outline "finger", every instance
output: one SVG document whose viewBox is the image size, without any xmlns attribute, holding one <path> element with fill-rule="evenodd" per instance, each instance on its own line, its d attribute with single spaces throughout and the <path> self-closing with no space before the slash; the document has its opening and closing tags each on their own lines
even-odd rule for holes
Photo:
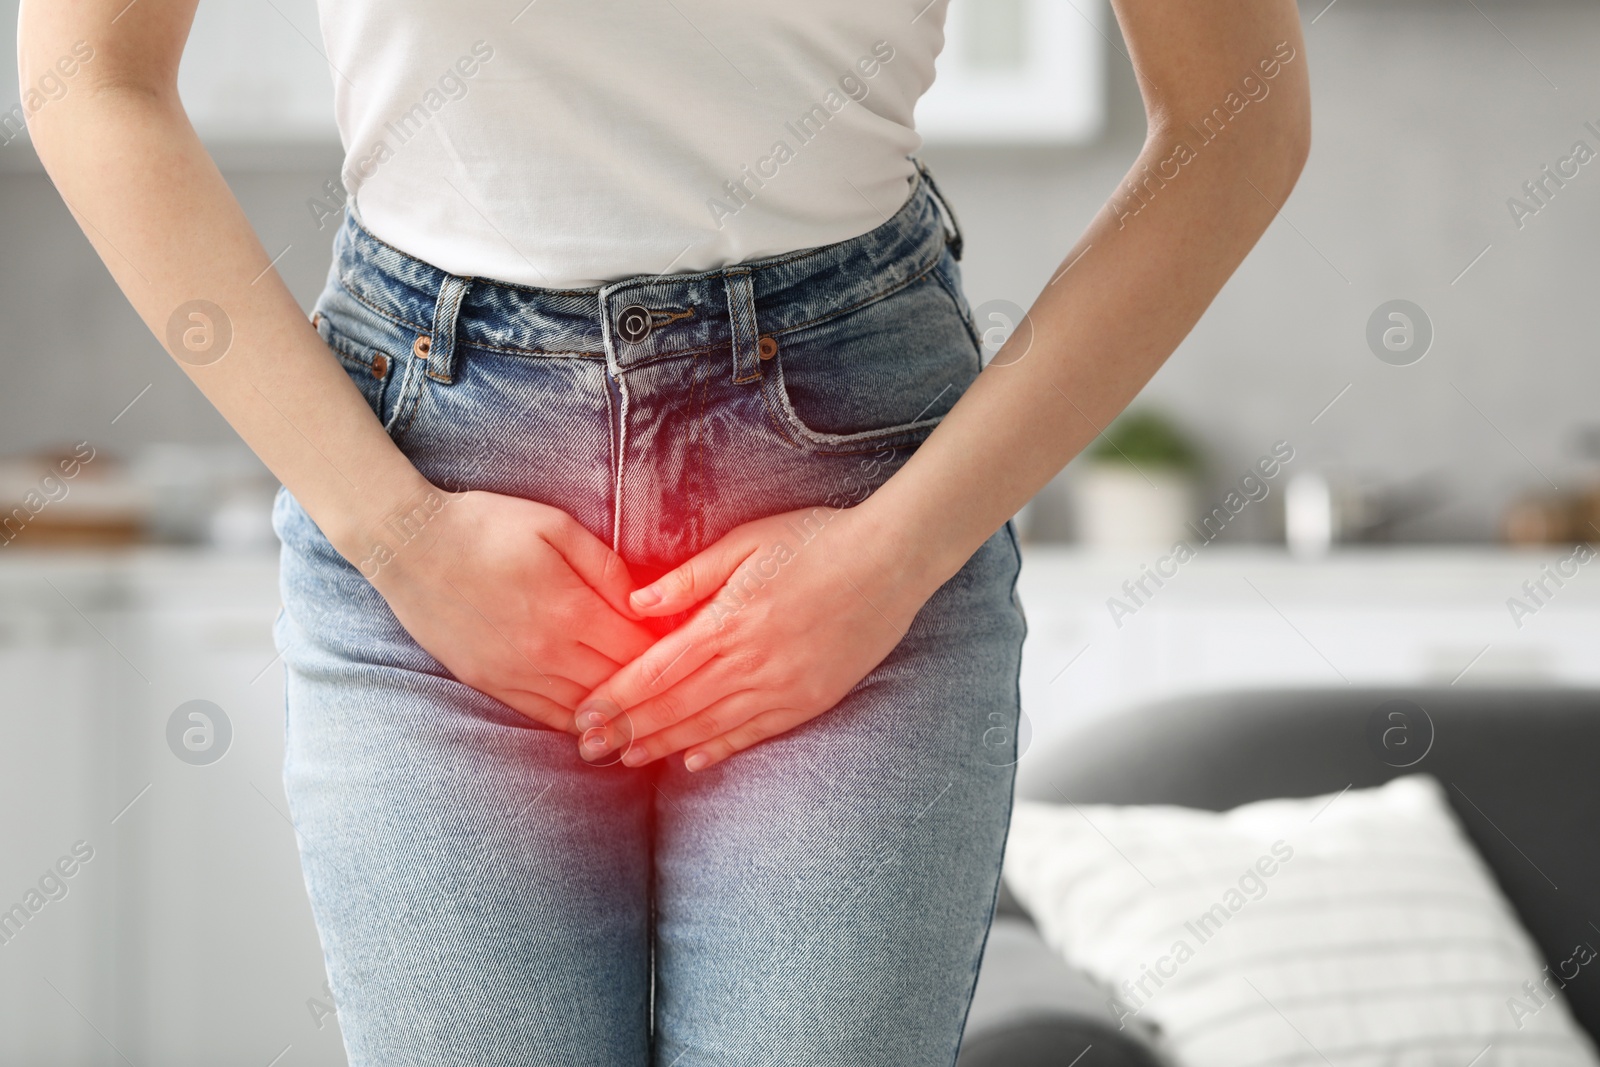
<svg viewBox="0 0 1600 1067">
<path fill-rule="evenodd" d="M 561 655 L 559 669 L 561 674 L 583 687 L 583 692 L 571 703 L 574 710 L 587 695 L 621 669 L 628 661 L 617 661 L 582 642 L 574 642 L 568 651 Z"/>
<path fill-rule="evenodd" d="M 560 704 L 541 694 L 518 689 L 499 689 L 486 694 L 511 708 L 533 722 L 560 732 L 576 733 L 570 712 Z"/>
<path fill-rule="evenodd" d="M 629 604 L 629 595 L 635 584 L 625 561 L 574 519 L 567 515 L 565 521 L 558 522 L 544 533 L 545 538 L 562 556 L 577 575 L 617 612 L 631 618 L 638 617 Z"/>
<path fill-rule="evenodd" d="M 496 639 L 501 643 L 501 653 L 492 659 L 495 664 L 486 674 L 500 684 L 541 695 L 565 707 L 575 709 L 587 694 L 617 671 L 620 665 L 591 648 L 576 641 L 569 642 L 556 649 L 547 649 L 534 656 L 495 628 Z"/>
<path fill-rule="evenodd" d="M 504 684 L 540 694 L 573 711 L 594 688 L 613 675 L 621 667 L 594 650 L 574 643 L 557 657 L 558 666 L 539 675 L 515 669 L 524 665 L 519 662 L 511 665 L 512 671 L 500 679 Z"/>
<path fill-rule="evenodd" d="M 736 530 L 713 544 L 646 586 L 632 593 L 631 606 L 640 615 L 652 617 L 671 614 L 685 610 L 717 594 L 739 566 L 755 552 L 758 546 Z"/>
<path fill-rule="evenodd" d="M 771 710 L 754 715 L 726 732 L 703 743 L 692 743 L 684 757 L 684 768 L 691 772 L 702 771 L 732 756 L 761 742 L 788 732 L 808 721 L 815 716 L 802 710 L 785 708 Z"/>
<path fill-rule="evenodd" d="M 574 708 L 580 703 L 587 691 L 579 680 L 568 677 L 547 674 L 542 677 L 524 678 L 506 678 L 507 684 L 515 687 L 515 691 L 525 692 L 539 696 L 563 708 Z"/>
<path fill-rule="evenodd" d="M 725 698 L 751 689 L 744 679 L 733 677 L 726 659 L 713 658 L 692 675 L 682 679 L 664 691 L 645 700 L 628 710 L 630 736 L 636 742 L 667 729 L 701 713 Z"/>
<path fill-rule="evenodd" d="M 562 673 L 540 670 L 523 658 L 495 657 L 482 667 L 477 676 L 472 678 L 456 676 L 456 680 L 496 699 L 502 699 L 502 693 L 522 693 L 539 698 L 561 708 L 574 710 L 592 688 L 578 679 L 568 676 L 570 668 L 564 667 Z M 566 729 L 573 712 L 567 710 L 568 723 L 560 728 Z"/>
<path fill-rule="evenodd" d="M 667 690 L 642 702 L 604 725 L 584 729 L 582 754 L 587 758 L 603 756 L 620 749 L 637 747 L 644 739 L 700 714 L 731 696 L 749 689 L 720 665 L 727 662 L 714 659 L 694 674 L 680 681 Z"/>
<path fill-rule="evenodd" d="M 581 730 L 603 725 L 620 714 L 669 689 L 677 682 L 691 675 L 715 654 L 711 642 L 697 633 L 694 626 L 686 626 L 667 635 L 596 688 L 577 708 L 576 723 Z"/>
<path fill-rule="evenodd" d="M 498 643 L 501 653 L 500 662 L 490 676 L 500 682 L 519 679 L 529 691 L 547 693 L 552 699 L 556 699 L 552 672 L 555 668 L 544 655 L 539 656 L 546 666 L 536 663 L 524 645 L 513 640 L 455 585 L 446 575 L 444 579 L 460 600 L 494 633 L 492 638 L 484 637 L 491 644 Z M 609 677 L 611 672 L 604 664 L 589 664 L 589 677 Z M 567 649 L 572 653 L 593 652 L 574 642 Z M 564 704 L 571 694 L 562 694 L 559 701 Z M 484 692 L 489 692 L 487 687 L 473 686 Z M 581 695 L 571 699 L 580 701 Z M 457 625 L 462 625 L 458 618 Z"/>
<path fill-rule="evenodd" d="M 714 700 L 697 713 L 647 736 L 637 734 L 623 755 L 621 762 L 630 767 L 640 766 L 695 745 L 704 744 L 726 735 L 768 708 L 772 695 L 756 690 L 744 690 Z"/>
<path fill-rule="evenodd" d="M 580 612 L 581 622 L 576 625 L 571 636 L 578 642 L 607 659 L 611 664 L 610 670 L 594 681 L 596 685 L 624 665 L 636 659 L 652 646 L 657 638 L 641 624 L 617 613 L 613 606 L 596 592 L 587 594 Z"/>
</svg>

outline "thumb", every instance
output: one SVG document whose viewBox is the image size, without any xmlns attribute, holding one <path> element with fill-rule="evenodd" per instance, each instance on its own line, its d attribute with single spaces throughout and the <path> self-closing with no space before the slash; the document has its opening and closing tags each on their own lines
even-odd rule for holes
<svg viewBox="0 0 1600 1067">
<path fill-rule="evenodd" d="M 713 596 L 723 587 L 736 569 L 753 554 L 756 546 L 745 539 L 730 535 L 713 544 L 648 585 L 633 592 L 629 602 L 634 611 L 641 616 L 658 617 L 684 611 Z"/>
</svg>

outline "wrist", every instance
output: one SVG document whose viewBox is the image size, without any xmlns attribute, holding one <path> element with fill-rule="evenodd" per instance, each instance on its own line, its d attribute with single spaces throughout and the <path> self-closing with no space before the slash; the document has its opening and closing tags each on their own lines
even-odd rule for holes
<svg viewBox="0 0 1600 1067">
<path fill-rule="evenodd" d="M 881 490 L 852 509 L 857 529 L 883 567 L 895 575 L 898 583 L 925 601 L 963 567 L 977 547 L 959 544 L 952 526 L 904 507 L 896 497 Z"/>
<path fill-rule="evenodd" d="M 443 510 L 452 495 L 433 485 L 407 462 L 405 467 L 380 480 L 367 479 L 362 486 L 331 508 L 329 516 L 313 516 L 335 549 L 370 580 L 383 568 L 394 562 L 405 548 L 416 541 Z"/>
</svg>

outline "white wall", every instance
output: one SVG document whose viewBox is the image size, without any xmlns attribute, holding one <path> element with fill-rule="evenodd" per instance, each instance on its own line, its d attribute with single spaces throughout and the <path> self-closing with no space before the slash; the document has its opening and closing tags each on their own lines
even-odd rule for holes
<svg viewBox="0 0 1600 1067">
<path fill-rule="evenodd" d="M 1314 144 L 1310 163 L 1284 213 L 1143 398 L 1174 413 L 1213 449 L 1216 481 L 1230 481 L 1280 437 L 1297 445 L 1299 466 L 1339 463 L 1387 480 L 1435 474 L 1451 503 L 1409 532 L 1449 539 L 1492 536 L 1500 507 L 1518 489 L 1545 485 L 1540 471 L 1564 489 L 1598 470 L 1581 459 L 1573 440 L 1580 428 L 1600 426 L 1594 402 L 1600 382 L 1595 339 L 1596 236 L 1600 234 L 1600 163 L 1590 165 L 1519 232 L 1504 202 L 1581 138 L 1600 151 L 1600 137 L 1583 129 L 1585 119 L 1600 125 L 1599 8 L 1575 4 L 1340 1 L 1305 30 L 1314 91 Z M 967 230 L 966 282 L 973 303 L 1002 297 L 1026 305 L 1121 176 L 1142 142 L 1145 127 L 1124 57 L 1113 52 L 1112 122 L 1107 142 L 1088 151 L 927 153 Z M 1434 349 L 1414 367 L 1391 367 L 1374 358 L 1363 339 L 1367 317 L 1393 297 L 1420 303 L 1436 324 Z M 1311 421 L 1348 383 L 1352 389 L 1313 426 Z M 1489 244 L 1493 247 L 1460 282 L 1451 282 Z M 1301 7 L 1308 23 L 1327 0 Z"/>
</svg>

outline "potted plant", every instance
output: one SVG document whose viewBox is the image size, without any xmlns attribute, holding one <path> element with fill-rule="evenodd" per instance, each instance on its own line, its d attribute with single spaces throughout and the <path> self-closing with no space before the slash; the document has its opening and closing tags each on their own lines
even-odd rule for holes
<svg viewBox="0 0 1600 1067">
<path fill-rule="evenodd" d="M 1086 545 L 1103 548 L 1167 548 L 1186 535 L 1186 524 L 1193 518 L 1201 465 L 1199 451 L 1167 416 L 1151 410 L 1129 411 L 1114 422 L 1084 454 L 1072 487 L 1078 539 Z"/>
</svg>

